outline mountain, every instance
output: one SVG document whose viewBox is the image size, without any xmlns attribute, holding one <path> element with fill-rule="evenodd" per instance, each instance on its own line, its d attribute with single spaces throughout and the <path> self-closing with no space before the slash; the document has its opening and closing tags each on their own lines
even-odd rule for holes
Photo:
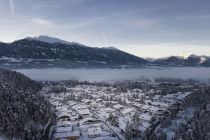
<svg viewBox="0 0 210 140">
<path fill-rule="evenodd" d="M 109 47 L 103 47 L 103 49 L 115 50 L 119 50 L 116 48 L 111 46 Z"/>
<path fill-rule="evenodd" d="M 28 40 L 33 40 L 40 41 L 48 43 L 61 43 L 66 44 L 70 44 L 72 43 L 61 39 L 56 38 L 44 35 L 39 35 L 41 36 L 34 37 L 30 37 L 24 38 Z"/>
<path fill-rule="evenodd" d="M 182 56 L 171 56 L 166 58 L 154 59 L 148 58 L 144 59 L 125 52 L 118 49 L 114 47 L 105 47 L 101 48 L 95 47 L 91 47 L 78 43 L 74 42 L 70 42 L 60 39 L 52 37 L 46 36 L 39 36 L 37 37 L 30 37 L 15 41 L 11 43 L 6 43 L 0 42 L 0 68 L 56 68 L 82 68 L 80 67 L 89 68 L 129 68 L 147 66 L 157 66 L 190 67 L 210 67 L 210 57 L 206 56 L 198 56 L 193 54 Z"/>
<path fill-rule="evenodd" d="M 187 56 L 171 56 L 166 58 L 162 58 L 153 60 L 153 62 L 151 62 L 155 65 L 164 66 L 184 66 L 195 67 L 200 66 L 209 67 L 210 65 L 210 57 L 206 56 L 198 56 L 194 54 L 191 54 Z"/>
<path fill-rule="evenodd" d="M 90 47 L 76 43 L 68 43 L 61 40 L 44 36 L 36 38 L 27 38 L 23 39 L 10 43 L 0 43 L 0 67 L 7 68 L 33 68 L 56 67 L 97 67 L 115 67 L 134 66 L 139 66 L 143 65 L 147 63 L 147 61 L 143 59 L 133 55 L 114 48 L 104 48 Z"/>
<path fill-rule="evenodd" d="M 0 134 L 5 136 L 11 139 L 14 137 L 22 139 L 41 139 L 35 135 L 43 133 L 44 126 L 47 124 L 48 120 L 51 116 L 51 107 L 49 102 L 41 95 L 39 93 L 42 87 L 40 84 L 19 73 L 6 70 L 0 70 L 0 119 Z"/>
</svg>

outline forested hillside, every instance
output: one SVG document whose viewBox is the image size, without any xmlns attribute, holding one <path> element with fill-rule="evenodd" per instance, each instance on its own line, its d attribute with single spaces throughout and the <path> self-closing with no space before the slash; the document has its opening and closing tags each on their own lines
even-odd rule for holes
<svg viewBox="0 0 210 140">
<path fill-rule="evenodd" d="M 38 93 L 42 87 L 40 84 L 19 73 L 5 70 L 0 70 L 0 125 L 0 133 L 10 138 L 17 137 L 23 139 L 37 139 L 41 138 L 41 133 L 42 129 L 47 122 L 51 114 L 50 108 L 50 104 Z"/>
</svg>

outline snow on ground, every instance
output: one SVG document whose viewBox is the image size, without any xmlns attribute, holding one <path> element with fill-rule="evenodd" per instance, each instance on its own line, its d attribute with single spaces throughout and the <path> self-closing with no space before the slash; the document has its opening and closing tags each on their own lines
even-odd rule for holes
<svg viewBox="0 0 210 140">
<path fill-rule="evenodd" d="M 164 130 L 166 132 L 167 136 L 167 140 L 172 140 L 175 135 L 174 131 L 175 133 L 176 131 L 182 123 L 186 123 L 186 121 L 193 117 L 193 116 L 195 109 L 196 108 L 190 107 L 184 110 L 179 112 L 176 118 L 173 120 L 172 121 L 171 125 Z"/>
<path fill-rule="evenodd" d="M 72 87 L 67 87 L 67 93 L 50 93 L 50 102 L 55 106 L 54 111 L 57 116 L 56 120 L 56 124 L 53 129 L 52 134 L 52 138 L 74 137 L 78 138 L 82 140 L 92 140 L 90 139 L 99 140 L 118 140 L 116 139 L 124 140 L 125 138 L 126 125 L 133 122 L 133 118 L 136 113 L 138 115 L 137 119 L 137 129 L 143 134 L 152 124 L 153 119 L 158 119 L 164 116 L 164 112 L 169 112 L 177 102 L 180 103 L 187 97 L 190 96 L 191 92 L 176 92 L 172 94 L 148 96 L 151 94 L 156 92 L 155 90 L 143 91 L 137 96 L 133 99 L 133 94 L 136 94 L 136 90 L 129 90 L 126 92 L 116 92 L 116 88 L 112 87 L 101 86 L 83 85 L 79 85 Z M 176 128 L 186 119 L 192 116 L 194 110 L 193 108 L 189 108 L 179 113 L 176 119 L 172 121 L 172 125 L 165 130 L 167 133 L 169 138 L 173 137 Z M 109 119 L 111 115 L 116 117 L 117 124 L 112 124 L 113 118 Z M 67 97 L 71 97 L 67 101 Z M 45 96 L 49 97 L 49 95 Z"/>
</svg>

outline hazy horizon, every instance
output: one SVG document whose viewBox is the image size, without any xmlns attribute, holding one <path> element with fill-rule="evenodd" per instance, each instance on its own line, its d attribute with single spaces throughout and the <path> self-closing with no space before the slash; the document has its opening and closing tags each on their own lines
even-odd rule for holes
<svg viewBox="0 0 210 140">
<path fill-rule="evenodd" d="M 124 50 L 121 49 L 115 46 L 102 46 L 98 48 L 110 47 L 113 47 L 121 50 L 136 56 L 141 57 L 147 59 L 151 59 L 149 58 L 153 59 L 152 58 L 156 59 L 161 58 L 166 58 L 172 56 L 179 56 L 185 58 L 183 57 L 187 57 L 191 55 L 206 56 L 210 56 L 210 55 L 200 54 L 201 53 L 187 52 L 183 52 L 179 54 L 174 54 L 156 57 L 150 56 L 141 56 L 137 55 L 134 53 Z M 27 37 L 20 38 L 9 42 L 5 42 L 1 41 L 0 42 L 7 43 L 11 43 L 21 39 L 24 39 L 29 37 L 30 38 L 35 38 L 40 37 L 38 36 L 25 36 Z M 58 38 L 56 39 L 61 39 L 61 40 L 69 42 L 73 42 L 81 44 L 80 42 L 71 41 L 67 40 L 63 40 L 62 38 Z M 47 35 L 40 35 L 40 36 L 44 36 L 56 38 L 56 37 L 51 36 Z M 98 47 L 96 46 L 88 46 L 89 47 Z M 86 44 L 82 44 L 82 45 L 86 45 L 87 46 L 87 45 Z"/>
</svg>

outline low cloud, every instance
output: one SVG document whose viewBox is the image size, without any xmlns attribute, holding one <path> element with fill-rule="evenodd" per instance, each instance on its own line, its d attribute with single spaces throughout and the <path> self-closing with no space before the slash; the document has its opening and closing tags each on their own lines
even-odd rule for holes
<svg viewBox="0 0 210 140">
<path fill-rule="evenodd" d="M 193 79 L 203 81 L 208 81 L 210 78 L 210 68 L 201 67 L 197 68 L 190 67 L 176 68 L 171 68 L 153 67 L 149 67 L 151 68 L 131 69 L 59 69 L 53 68 L 55 69 L 24 69 L 16 70 L 26 75 L 35 80 L 69 80 L 90 81 L 104 81 L 133 80 L 137 80 L 143 78 L 151 79 L 162 78 L 189 79 Z"/>
<path fill-rule="evenodd" d="M 36 24 L 47 27 L 51 27 L 55 24 L 50 20 L 41 18 L 36 18 L 32 19 L 32 21 L 35 25 Z"/>
</svg>

